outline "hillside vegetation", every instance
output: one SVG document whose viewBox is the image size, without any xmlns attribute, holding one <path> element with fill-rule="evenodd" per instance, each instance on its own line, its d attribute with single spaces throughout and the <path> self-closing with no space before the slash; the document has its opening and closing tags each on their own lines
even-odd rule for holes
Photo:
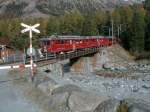
<svg viewBox="0 0 150 112">
<path fill-rule="evenodd" d="M 121 41 L 120 41 L 123 46 L 128 50 L 134 54 L 138 55 L 141 54 L 146 51 L 150 51 L 150 0 L 146 0 L 144 3 L 131 5 L 130 4 L 126 4 L 118 6 L 117 6 L 113 9 L 108 11 L 104 10 L 97 10 L 85 13 L 80 12 L 82 11 L 76 10 L 70 10 L 70 14 L 66 10 L 64 14 L 55 16 L 50 15 L 49 17 L 45 18 L 26 18 L 24 19 L 12 14 L 5 13 L 0 15 L 0 38 L 4 37 L 9 39 L 10 40 L 10 44 L 15 48 L 19 48 L 21 49 L 28 46 L 28 34 L 22 34 L 20 33 L 21 29 L 20 23 L 23 22 L 27 24 L 31 24 L 40 23 L 41 25 L 39 29 L 40 29 L 41 33 L 40 35 L 34 34 L 34 47 L 38 46 L 38 42 L 41 37 L 54 34 L 61 35 L 82 35 L 86 36 L 99 35 L 109 36 L 107 35 L 112 34 L 112 22 L 114 28 L 113 32 L 114 36 L 118 37 Z M 29 2 L 28 0 L 24 3 L 21 2 L 23 0 L 21 0 L 16 3 L 17 2 L 12 2 L 12 4 L 15 4 L 18 8 L 22 8 L 22 11 L 20 9 L 20 14 L 26 14 L 24 13 L 24 8 Z M 31 5 L 38 5 L 34 3 L 39 3 L 40 5 L 46 3 L 47 1 L 41 3 L 41 2 L 36 1 L 36 2 L 33 0 Z M 1 4 L 5 4 L 5 5 L 10 3 L 10 1 L 8 0 L 8 2 L 1 2 Z M 98 0 L 94 0 L 91 4 L 98 3 L 99 3 Z M 9 5 L 8 12 L 9 12 L 13 11 Z M 32 6 L 29 7 L 25 9 L 29 11 Z M 57 1 L 56 0 L 53 4 L 57 3 Z M 65 4 L 63 0 L 62 5 Z M 52 6 L 52 0 L 51 2 L 49 1 Z M 20 6 L 20 2 L 23 4 Z M 36 10 L 36 7 L 32 9 Z M 68 2 L 72 0 L 68 0 L 67 4 Z M 91 6 L 89 4 L 87 7 Z M 47 8 L 47 10 L 49 9 L 51 8 Z M 55 10 L 54 7 L 53 10 Z M 3 7 L 2 5 L 1 8 Z M 56 11 L 51 11 L 54 12 Z"/>
</svg>

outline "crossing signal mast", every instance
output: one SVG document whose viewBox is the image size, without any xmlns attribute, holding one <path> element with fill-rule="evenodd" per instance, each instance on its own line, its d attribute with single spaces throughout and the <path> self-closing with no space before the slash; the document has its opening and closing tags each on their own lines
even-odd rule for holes
<svg viewBox="0 0 150 112">
<path fill-rule="evenodd" d="M 112 18 L 111 22 L 112 26 L 111 24 L 112 28 L 112 45 L 114 42 L 113 43 L 114 33 L 114 22 Z"/>
<path fill-rule="evenodd" d="M 21 22 L 21 26 L 26 28 L 20 32 L 22 33 L 29 32 L 30 44 L 30 68 L 31 80 L 33 81 L 34 76 L 33 71 L 34 64 L 33 61 L 33 56 L 32 58 L 33 54 L 32 48 L 33 50 L 32 45 L 32 33 L 33 31 L 37 33 L 39 33 L 41 32 L 37 29 L 35 29 L 41 25 L 39 24 L 37 24 L 33 25 L 33 26 L 22 23 Z"/>
</svg>

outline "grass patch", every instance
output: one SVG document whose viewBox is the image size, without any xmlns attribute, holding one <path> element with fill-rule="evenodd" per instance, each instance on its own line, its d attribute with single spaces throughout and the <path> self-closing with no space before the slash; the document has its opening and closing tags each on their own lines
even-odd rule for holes
<svg viewBox="0 0 150 112">
<path fill-rule="evenodd" d="M 126 102 L 124 101 L 120 101 L 120 103 L 118 107 L 117 106 L 117 111 L 115 112 L 128 112 L 128 106 Z"/>
</svg>

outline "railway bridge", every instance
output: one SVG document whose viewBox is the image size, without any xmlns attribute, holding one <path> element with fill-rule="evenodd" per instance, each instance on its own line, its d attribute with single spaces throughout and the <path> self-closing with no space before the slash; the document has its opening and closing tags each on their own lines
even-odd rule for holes
<svg viewBox="0 0 150 112">
<path fill-rule="evenodd" d="M 79 51 L 80 50 L 76 51 L 72 51 L 66 54 L 67 53 L 63 54 L 60 54 L 52 58 L 50 57 L 44 58 L 46 59 L 37 60 L 36 62 L 38 69 L 41 69 L 43 71 L 49 71 L 53 73 L 51 74 L 57 74 L 61 76 L 63 76 L 64 72 L 64 66 L 70 64 L 68 65 L 73 65 L 73 63 L 75 63 L 78 59 L 79 58 L 85 56 L 87 56 L 87 59 L 89 55 L 95 56 L 93 55 L 99 52 L 104 51 L 102 50 L 106 48 L 104 47 L 95 47 L 93 48 L 86 48 Z M 88 69 L 87 69 L 83 71 L 88 71 L 92 72 L 92 70 Z M 85 63 L 83 64 L 87 65 L 88 63 L 87 64 Z M 74 70 L 70 70 L 73 71 L 74 73 Z M 82 65 L 77 65 L 80 66 Z"/>
<path fill-rule="evenodd" d="M 53 57 L 47 57 L 40 59 L 36 61 L 37 65 L 38 66 L 42 66 L 46 65 L 50 63 L 56 63 L 56 62 L 68 59 L 73 60 L 75 58 L 81 57 L 86 55 L 93 54 L 98 52 L 102 49 L 104 48 L 100 47 L 93 47 L 91 48 L 86 48 L 81 50 L 75 51 L 71 51 L 67 53 L 60 53 L 60 54 Z"/>
<path fill-rule="evenodd" d="M 35 59 L 34 62 L 35 63 L 37 68 L 43 71 L 48 71 L 52 73 L 53 74 L 57 74 L 61 76 L 63 76 L 64 72 L 64 68 L 65 64 L 68 64 L 76 62 L 77 58 L 79 58 L 84 56 L 88 56 L 92 54 L 95 54 L 99 52 L 104 51 L 102 50 L 108 47 L 104 46 L 106 47 L 102 46 L 104 47 L 101 46 L 97 46 L 99 47 L 92 47 L 86 48 L 79 50 L 73 50 L 69 52 L 65 53 L 61 53 L 56 55 L 53 57 L 46 56 L 42 58 L 33 58 Z M 23 60 L 22 58 L 22 61 L 17 62 L 18 60 L 14 63 L 10 63 L 4 64 L 0 66 L 0 69 L 6 69 L 21 68 L 20 63 L 23 63 L 24 58 Z M 24 64 L 28 65 L 23 67 L 30 67 L 29 63 L 30 63 L 29 59 L 28 58 L 26 63 Z M 84 70 L 87 71 L 91 71 L 89 70 Z M 87 65 L 86 62 L 85 65 Z M 77 65 L 80 66 L 82 65 Z"/>
</svg>

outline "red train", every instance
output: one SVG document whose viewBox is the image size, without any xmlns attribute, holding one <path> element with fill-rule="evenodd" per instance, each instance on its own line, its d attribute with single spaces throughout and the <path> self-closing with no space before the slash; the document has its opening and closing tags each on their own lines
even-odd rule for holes
<svg viewBox="0 0 150 112">
<path fill-rule="evenodd" d="M 58 36 L 52 35 L 54 36 L 50 36 L 46 38 L 42 38 L 41 41 L 41 45 L 44 52 L 53 53 L 57 53 L 70 51 L 77 50 L 90 47 L 95 47 L 99 46 L 101 47 L 105 46 L 109 46 L 116 43 L 117 41 L 117 39 L 115 37 L 111 38 L 113 37 L 97 36 L 85 36 L 87 37 L 81 36 Z"/>
</svg>

